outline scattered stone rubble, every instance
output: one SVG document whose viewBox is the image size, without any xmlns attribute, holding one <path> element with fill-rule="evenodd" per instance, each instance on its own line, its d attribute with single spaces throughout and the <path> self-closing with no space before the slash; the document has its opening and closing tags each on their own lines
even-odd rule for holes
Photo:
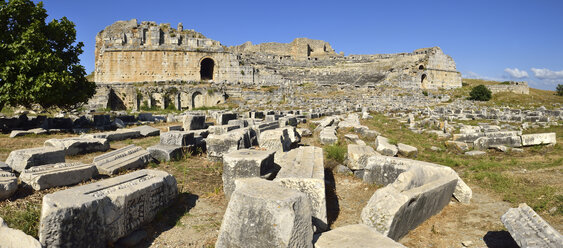
<svg viewBox="0 0 563 248">
<path fill-rule="evenodd" d="M 522 248 L 535 247 L 557 248 L 563 246 L 563 237 L 557 230 L 552 227 L 536 213 L 526 204 L 522 203 L 518 208 L 510 208 L 500 219 L 518 245 Z"/>
</svg>

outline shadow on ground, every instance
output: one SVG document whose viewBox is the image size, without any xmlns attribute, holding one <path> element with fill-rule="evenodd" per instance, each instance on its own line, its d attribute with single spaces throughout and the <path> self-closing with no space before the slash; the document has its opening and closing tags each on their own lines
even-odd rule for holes
<svg viewBox="0 0 563 248">
<path fill-rule="evenodd" d="M 489 248 L 519 248 L 519 247 L 512 237 L 509 232 L 505 231 L 490 231 L 486 233 L 486 234 L 483 238 L 484 241 Z"/>
<path fill-rule="evenodd" d="M 337 195 L 335 186 L 336 186 L 335 180 L 333 172 L 330 168 L 325 168 L 325 189 L 327 209 L 327 219 L 329 228 L 334 222 L 337 218 L 340 212 L 340 208 Z"/>
</svg>

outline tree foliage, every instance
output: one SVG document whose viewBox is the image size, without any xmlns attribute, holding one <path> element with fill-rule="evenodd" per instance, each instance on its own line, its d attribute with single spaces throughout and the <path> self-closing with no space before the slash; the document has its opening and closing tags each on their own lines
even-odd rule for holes
<svg viewBox="0 0 563 248">
<path fill-rule="evenodd" d="M 556 94 L 559 96 L 563 96 L 563 84 L 558 84 L 556 88 Z"/>
<path fill-rule="evenodd" d="M 59 107 L 64 108 L 70 108 L 87 101 L 95 92 L 95 84 L 86 80 L 84 67 L 80 65 L 78 56 L 82 53 L 83 42 L 75 43 L 76 37 L 75 25 L 65 17 L 46 23 L 47 14 L 41 1 L 36 4 L 29 0 L 14 0 L 8 1 L 0 0 L 0 109 L 7 104 L 14 106 L 20 105 L 28 107 L 34 104 L 38 104 L 45 108 Z"/>
<path fill-rule="evenodd" d="M 486 86 L 482 85 L 478 85 L 471 89 L 469 100 L 485 101 L 489 101 L 491 99 L 492 95 L 492 93 Z"/>
</svg>

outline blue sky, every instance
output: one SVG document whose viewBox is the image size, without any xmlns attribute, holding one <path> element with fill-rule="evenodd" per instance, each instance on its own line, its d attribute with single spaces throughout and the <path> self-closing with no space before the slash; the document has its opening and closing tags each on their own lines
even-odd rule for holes
<svg viewBox="0 0 563 248">
<path fill-rule="evenodd" d="M 139 21 L 149 20 L 159 23 L 170 23 L 174 27 L 181 21 L 185 29 L 193 29 L 228 46 L 241 44 L 247 41 L 255 43 L 270 42 L 290 42 L 297 37 L 327 40 L 336 51 L 348 54 L 366 54 L 408 52 L 423 47 L 439 46 L 456 61 L 457 69 L 467 78 L 527 81 L 532 87 L 553 90 L 558 83 L 563 85 L 563 1 L 558 0 L 468 1 L 453 0 L 433 1 L 414 1 L 406 0 L 384 1 L 293 1 L 289 0 L 279 1 L 186 1 L 103 0 L 91 1 L 67 0 L 46 0 L 44 4 L 50 19 L 65 16 L 76 24 L 78 40 L 84 42 L 85 46 L 81 61 L 88 73 L 94 70 L 94 57 L 95 35 L 109 25 L 118 20 L 127 20 L 135 18 Z"/>
</svg>

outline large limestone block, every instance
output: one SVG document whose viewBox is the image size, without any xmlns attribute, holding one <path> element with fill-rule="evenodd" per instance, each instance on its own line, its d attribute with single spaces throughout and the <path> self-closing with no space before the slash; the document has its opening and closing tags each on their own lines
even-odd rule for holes
<svg viewBox="0 0 563 248">
<path fill-rule="evenodd" d="M 398 240 L 427 219 L 441 211 L 443 207 L 448 204 L 457 184 L 457 180 L 454 176 L 450 175 L 445 176 L 440 174 L 426 175 L 427 171 L 417 167 L 401 174 L 395 183 L 378 190 L 373 194 L 368 203 L 363 209 L 361 215 L 361 219 L 362 223 L 374 228 L 379 232 L 395 240 Z"/>
<path fill-rule="evenodd" d="M 9 228 L 0 216 L 0 247 L 5 248 L 40 248 L 42 247 L 39 241 L 20 230 Z"/>
<path fill-rule="evenodd" d="M 417 157 L 418 153 L 418 149 L 415 147 L 401 143 L 398 143 L 397 145 L 398 153 L 403 156 L 406 157 Z"/>
<path fill-rule="evenodd" d="M 529 134 L 523 135 L 521 136 L 522 140 L 522 145 L 525 146 L 541 145 L 552 144 L 556 144 L 556 133 L 540 133 L 538 134 Z"/>
<path fill-rule="evenodd" d="M 183 127 L 184 131 L 194 130 L 205 129 L 205 123 L 206 117 L 203 115 L 187 115 L 183 117 Z"/>
<path fill-rule="evenodd" d="M 119 129 L 117 130 L 108 132 L 89 134 L 85 134 L 80 137 L 85 138 L 97 138 L 106 139 L 109 141 L 116 141 L 130 139 L 137 138 L 141 136 L 140 131 L 131 129 Z"/>
<path fill-rule="evenodd" d="M 300 191 L 306 194 L 310 200 L 313 211 L 313 224 L 318 232 L 326 230 L 328 228 L 324 174 L 324 164 L 322 148 L 311 146 L 304 146 L 290 151 L 283 156 L 280 163 L 281 168 L 274 181 L 280 182 L 283 186 Z"/>
<path fill-rule="evenodd" d="M 245 247 L 265 248 L 276 247 L 312 247 L 313 231 L 311 225 L 311 206 L 308 197 L 299 191 L 288 189 L 274 182 L 256 178 L 235 180 L 236 188 L 231 197 L 225 213 L 216 244 L 216 248 Z"/>
<path fill-rule="evenodd" d="M 181 146 L 186 146 L 195 145 L 194 133 L 192 132 L 180 131 L 170 131 L 168 132 L 164 132 L 160 134 L 160 144 L 168 145 Z"/>
<path fill-rule="evenodd" d="M 127 235 L 151 220 L 156 216 L 157 212 L 170 204 L 177 194 L 177 186 L 175 178 L 167 172 L 154 170 L 140 170 L 120 176 L 48 194 L 43 197 L 39 234 L 39 239 L 42 245 L 46 247 L 104 247 L 109 243 Z"/>
<path fill-rule="evenodd" d="M 372 147 L 365 145 L 363 145 L 349 144 L 347 150 L 348 157 L 348 162 L 347 166 L 352 170 L 363 170 L 365 167 L 367 163 L 368 158 L 372 156 L 379 155 Z"/>
<path fill-rule="evenodd" d="M 518 208 L 510 208 L 501 218 L 501 220 L 517 244 L 522 248 L 535 247 L 558 248 L 563 247 L 563 236 L 555 229 L 551 226 L 526 204 L 522 203 Z"/>
<path fill-rule="evenodd" d="M 338 142 L 338 138 L 336 135 L 336 128 L 334 127 L 327 127 L 323 129 L 320 131 L 319 136 L 321 144 L 326 145 L 330 145 L 335 144 Z"/>
<path fill-rule="evenodd" d="M 141 125 L 143 126 L 139 126 L 131 128 L 131 130 L 139 131 L 140 135 L 140 136 L 144 137 L 157 136 L 160 134 L 160 129 L 145 125 Z"/>
<path fill-rule="evenodd" d="M 141 147 L 133 145 L 130 145 L 111 152 L 106 153 L 96 157 L 93 160 L 93 164 L 97 167 L 100 174 L 111 175 L 115 174 L 121 171 L 139 168 L 143 167 L 147 165 L 151 158 L 150 153 Z"/>
<path fill-rule="evenodd" d="M 29 185 L 36 190 L 41 190 L 56 187 L 76 184 L 92 178 L 98 173 L 97 167 L 91 164 L 75 163 L 58 163 L 56 164 L 44 165 L 32 167 L 23 171 L 20 175 L 20 180 Z"/>
<path fill-rule="evenodd" d="M 11 151 L 6 161 L 6 162 L 12 169 L 16 171 L 21 172 L 25 169 L 35 166 L 47 164 L 51 164 L 56 163 L 65 162 L 65 154 L 64 150 L 59 148 L 53 147 L 40 147 L 36 148 L 31 148 Z"/>
<path fill-rule="evenodd" d="M 234 120 L 237 119 L 237 114 L 235 113 L 222 113 L 217 116 L 217 124 L 220 125 L 227 125 L 230 120 Z"/>
<path fill-rule="evenodd" d="M 153 158 L 159 161 L 176 161 L 180 160 L 183 156 L 184 154 L 184 150 L 182 146 L 172 145 L 160 144 L 158 144 L 147 148 L 147 150 L 151 155 Z"/>
<path fill-rule="evenodd" d="M 396 145 L 390 144 L 388 139 L 382 136 L 378 136 L 375 141 L 375 145 L 376 151 L 386 156 L 394 156 L 398 153 L 398 149 Z"/>
<path fill-rule="evenodd" d="M 66 156 L 71 156 L 81 154 L 96 152 L 101 152 L 109 150 L 110 146 L 108 139 L 94 138 L 81 138 L 77 137 L 75 138 L 54 139 L 50 139 L 44 142 L 44 146 L 49 147 L 53 147 L 65 150 L 64 151 Z"/>
<path fill-rule="evenodd" d="M 8 171 L 6 171 L 1 168 L 0 169 L 0 200 L 3 200 L 10 197 L 17 189 L 17 179 L 16 175 Z"/>
<path fill-rule="evenodd" d="M 255 177 L 266 177 L 270 174 L 275 172 L 276 167 L 274 163 L 274 155 L 275 151 L 266 151 L 250 149 L 241 149 L 243 150 L 238 150 L 228 153 L 223 156 L 223 172 L 222 176 L 224 192 L 228 199 L 234 190 L 235 188 L 235 180 L 237 179 Z"/>
<path fill-rule="evenodd" d="M 327 232 L 321 233 L 314 244 L 315 248 L 353 248 L 357 247 L 368 248 L 380 248 L 384 247 L 389 248 L 406 248 L 403 245 L 383 235 L 373 228 L 364 224 L 357 224 L 353 225 L 349 225 L 337 228 Z"/>
<path fill-rule="evenodd" d="M 403 158 L 380 156 L 373 156 L 368 158 L 368 162 L 364 171 L 363 180 L 367 183 L 375 183 L 383 185 L 387 185 L 393 183 L 400 174 L 413 168 L 421 168 L 425 170 L 435 170 L 446 175 L 454 175 L 458 180 L 453 196 L 460 202 L 468 204 L 472 196 L 472 191 L 458 175 L 454 170 L 449 167 L 426 162 Z"/>
<path fill-rule="evenodd" d="M 216 126 L 211 126 L 207 129 L 210 134 L 215 134 L 217 135 L 224 134 L 226 133 L 240 128 L 240 126 L 238 125 L 218 125 Z"/>
<path fill-rule="evenodd" d="M 455 134 L 453 135 L 453 139 L 454 141 L 467 142 L 471 143 L 478 139 L 478 138 L 486 136 L 484 135 L 486 134 L 479 132 L 476 132 L 472 133 L 467 133 Z"/>
<path fill-rule="evenodd" d="M 279 129 L 268 130 L 261 132 L 258 138 L 258 143 L 260 147 L 270 150 L 281 152 L 285 152 L 290 150 L 292 142 L 287 129 L 285 128 L 277 128 Z"/>
<path fill-rule="evenodd" d="M 223 134 L 219 135 L 211 134 L 205 139 L 206 143 L 206 147 L 208 159 L 215 161 L 222 161 L 223 155 L 237 150 L 246 148 L 250 147 L 250 139 L 248 133 L 242 130 L 236 130 Z"/>
</svg>

